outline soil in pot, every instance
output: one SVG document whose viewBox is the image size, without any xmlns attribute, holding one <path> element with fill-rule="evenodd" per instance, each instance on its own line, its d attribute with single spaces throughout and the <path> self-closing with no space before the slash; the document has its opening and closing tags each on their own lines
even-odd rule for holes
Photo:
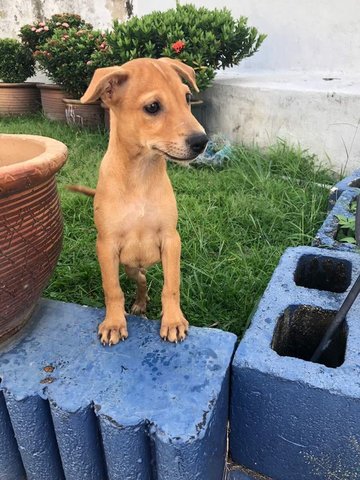
<svg viewBox="0 0 360 480">
<path fill-rule="evenodd" d="M 0 82 L 0 116 L 13 116 L 30 114 L 35 112 L 40 109 L 40 94 L 35 83 L 28 82 L 24 83 L 6 83 Z"/>
<path fill-rule="evenodd" d="M 74 125 L 82 127 L 94 128 L 98 128 L 103 126 L 104 118 L 104 111 L 101 107 L 100 102 L 89 103 L 87 104 L 83 104 L 78 100 L 65 98 L 63 101 L 65 104 L 65 110 L 66 120 L 69 125 Z"/>
<path fill-rule="evenodd" d="M 54 269 L 61 250 L 63 225 L 58 195 L 55 180 L 55 174 L 65 162 L 67 157 L 67 149 L 65 145 L 55 140 L 44 137 L 27 135 L 8 135 L 0 134 L 0 306 L 0 341 L 7 339 L 21 328 L 30 317 L 33 310 Z"/>
</svg>

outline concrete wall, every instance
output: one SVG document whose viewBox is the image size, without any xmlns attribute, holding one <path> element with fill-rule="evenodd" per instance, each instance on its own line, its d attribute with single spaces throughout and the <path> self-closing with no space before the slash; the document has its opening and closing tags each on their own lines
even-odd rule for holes
<svg viewBox="0 0 360 480">
<path fill-rule="evenodd" d="M 21 26 L 36 20 L 42 20 L 49 17 L 54 13 L 69 12 L 80 14 L 83 18 L 99 28 L 105 28 L 110 27 L 113 19 L 116 18 L 124 19 L 127 17 L 126 0 L 28 0 L 0 0 L 0 38 L 11 37 L 16 38 Z"/>
</svg>

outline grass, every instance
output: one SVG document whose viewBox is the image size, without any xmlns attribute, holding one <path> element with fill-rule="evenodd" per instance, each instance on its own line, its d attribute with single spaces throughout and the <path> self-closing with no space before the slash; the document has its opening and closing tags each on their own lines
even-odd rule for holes
<svg viewBox="0 0 360 480">
<path fill-rule="evenodd" d="M 169 172 L 177 198 L 179 213 L 179 230 L 182 240 L 182 284 L 181 297 L 183 310 L 192 325 L 215 326 L 242 335 L 250 314 L 266 286 L 285 248 L 289 246 L 308 245 L 325 217 L 328 192 L 321 184 L 332 184 L 334 180 L 327 169 L 315 166 L 313 157 L 298 149 L 291 149 L 281 142 L 265 151 L 254 148 L 236 147 L 226 167 L 221 170 L 185 168 L 169 164 Z M 103 306 L 100 273 L 95 251 L 96 232 L 93 223 L 92 199 L 66 191 L 63 186 L 72 182 L 96 187 L 98 166 L 107 146 L 107 136 L 101 132 L 80 131 L 45 119 L 41 115 L 32 117 L 0 120 L 0 132 L 37 134 L 56 138 L 69 146 L 69 160 L 58 176 L 58 180 L 65 223 L 63 250 L 56 270 L 44 294 L 48 298 L 96 306 Z M 148 314 L 149 318 L 159 318 L 162 281 L 162 268 L 158 265 L 148 271 L 151 301 Z M 134 286 L 121 273 L 121 281 L 129 307 L 134 295 Z"/>
</svg>

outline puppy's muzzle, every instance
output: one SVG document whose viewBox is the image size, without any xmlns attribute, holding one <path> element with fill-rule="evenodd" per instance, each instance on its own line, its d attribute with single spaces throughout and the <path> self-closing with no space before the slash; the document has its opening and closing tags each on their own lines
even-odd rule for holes
<svg viewBox="0 0 360 480">
<path fill-rule="evenodd" d="M 186 139 L 186 143 L 189 147 L 192 153 L 196 154 L 197 155 L 201 154 L 204 150 L 209 140 L 208 136 L 204 133 L 200 133 L 200 134 L 196 133 L 191 135 Z"/>
</svg>

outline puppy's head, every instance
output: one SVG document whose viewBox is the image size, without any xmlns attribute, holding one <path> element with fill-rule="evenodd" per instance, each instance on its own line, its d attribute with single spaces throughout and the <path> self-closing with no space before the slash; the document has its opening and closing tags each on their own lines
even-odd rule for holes
<svg viewBox="0 0 360 480">
<path fill-rule="evenodd" d="M 97 69 L 86 92 L 81 99 L 82 103 L 90 103 L 100 98 L 111 109 L 113 117 L 117 120 L 111 126 L 117 129 L 117 133 L 123 142 L 132 143 L 138 147 L 160 152 L 174 160 L 181 161 L 193 159 L 203 151 L 207 143 L 208 139 L 203 128 L 191 113 L 190 105 L 191 93 L 189 86 L 198 91 L 196 83 L 194 70 L 182 62 L 168 58 L 154 59 L 143 59 L 132 60 L 120 67 L 113 67 Z"/>
</svg>

